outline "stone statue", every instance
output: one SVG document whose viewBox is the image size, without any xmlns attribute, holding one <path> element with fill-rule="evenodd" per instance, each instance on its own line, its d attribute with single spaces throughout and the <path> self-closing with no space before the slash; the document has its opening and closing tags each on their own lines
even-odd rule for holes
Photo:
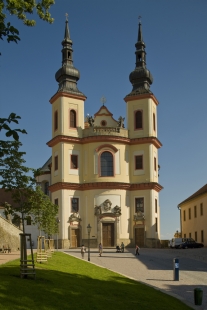
<svg viewBox="0 0 207 310">
<path fill-rule="evenodd" d="M 107 211 L 111 210 L 111 206 L 112 204 L 110 200 L 108 199 L 106 200 L 105 200 L 103 204 L 105 212 L 106 211 Z"/>
<path fill-rule="evenodd" d="M 114 207 L 114 213 L 120 215 L 121 215 L 121 207 L 117 205 Z"/>
<path fill-rule="evenodd" d="M 120 116 L 118 119 L 118 125 L 117 126 L 121 128 L 124 128 L 124 120 L 126 119 Z"/>
<path fill-rule="evenodd" d="M 101 206 L 99 206 L 95 205 L 94 212 L 95 215 L 100 215 L 102 213 Z"/>
<path fill-rule="evenodd" d="M 94 125 L 94 118 L 93 117 L 88 115 L 87 118 L 88 124 L 89 122 L 90 127 L 93 127 Z"/>
<path fill-rule="evenodd" d="M 80 216 L 78 212 L 75 212 L 71 214 L 69 218 L 70 223 L 72 221 L 81 221 L 81 220 Z"/>
</svg>

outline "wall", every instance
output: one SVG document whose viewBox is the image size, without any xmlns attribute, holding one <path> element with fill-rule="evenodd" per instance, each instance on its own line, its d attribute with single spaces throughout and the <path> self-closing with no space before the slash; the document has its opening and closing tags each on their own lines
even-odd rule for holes
<svg viewBox="0 0 207 310">
<path fill-rule="evenodd" d="M 18 228 L 2 217 L 0 215 L 0 248 L 2 248 L 4 244 L 7 248 L 8 244 L 12 251 L 15 251 L 19 249 L 20 247 L 20 239 L 19 234 L 23 232 L 22 231 L 18 229 Z"/>
</svg>

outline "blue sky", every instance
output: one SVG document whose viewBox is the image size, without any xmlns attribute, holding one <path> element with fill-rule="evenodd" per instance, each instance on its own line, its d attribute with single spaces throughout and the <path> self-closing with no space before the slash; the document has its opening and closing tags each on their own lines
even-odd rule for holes
<svg viewBox="0 0 207 310">
<path fill-rule="evenodd" d="M 85 114 L 92 115 L 97 112 L 101 105 L 100 98 L 104 95 L 107 100 L 106 105 L 116 119 L 121 115 L 126 116 L 126 105 L 123 99 L 132 89 L 129 79 L 129 74 L 135 67 L 135 44 L 137 39 L 138 21 L 138 16 L 142 15 L 142 26 L 147 55 L 147 67 L 152 73 L 154 80 L 151 89 L 160 103 L 158 107 L 158 137 L 163 145 L 159 152 L 160 177 L 159 182 L 164 188 L 160 194 L 161 222 L 161 239 L 167 239 L 172 238 L 174 233 L 179 227 L 179 213 L 177 209 L 178 204 L 196 191 L 206 183 L 207 167 L 206 163 L 207 153 L 206 133 L 207 129 L 207 101 L 205 91 L 207 87 L 207 0 L 144 0 L 112 0 L 58 0 L 51 10 L 52 15 L 55 19 L 54 25 L 50 25 L 38 19 L 35 28 L 28 28 L 15 18 L 9 15 L 9 20 L 19 29 L 21 40 L 18 44 L 1 41 L 0 48 L 2 55 L 0 59 L 0 117 L 7 117 L 12 111 L 22 117 L 19 127 L 27 130 L 28 134 L 21 136 L 28 166 L 36 168 L 41 167 L 51 155 L 51 150 L 45 143 L 51 139 L 51 107 L 49 100 L 56 92 L 58 86 L 54 76 L 61 65 L 61 43 L 64 34 L 65 20 L 65 12 L 69 14 L 70 35 L 73 42 L 73 54 L 74 66 L 80 71 L 81 77 L 78 83 L 78 87 L 87 97 L 85 104 Z"/>
</svg>

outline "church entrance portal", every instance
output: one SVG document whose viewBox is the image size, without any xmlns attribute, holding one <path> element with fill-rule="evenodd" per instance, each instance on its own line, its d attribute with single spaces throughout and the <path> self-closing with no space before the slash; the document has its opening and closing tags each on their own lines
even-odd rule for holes
<svg viewBox="0 0 207 310">
<path fill-rule="evenodd" d="M 114 245 L 114 223 L 104 223 L 102 224 L 103 240 L 103 246 L 106 247 L 113 247 Z"/>
<path fill-rule="evenodd" d="M 144 228 L 135 228 L 135 244 L 136 244 L 140 247 L 144 247 Z"/>
<path fill-rule="evenodd" d="M 71 232 L 71 247 L 74 248 L 80 247 L 80 230 L 78 229 L 72 229 Z"/>
</svg>

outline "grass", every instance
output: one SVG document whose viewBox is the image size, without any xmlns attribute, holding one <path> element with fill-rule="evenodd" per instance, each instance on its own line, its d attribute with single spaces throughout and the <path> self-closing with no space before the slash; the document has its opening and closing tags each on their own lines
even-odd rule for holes
<svg viewBox="0 0 207 310">
<path fill-rule="evenodd" d="M 78 309 L 87 310 L 104 309 L 108 310 L 113 309 L 133 309 L 135 308 L 144 310 L 155 309 L 187 310 L 191 308 L 174 298 L 150 287 L 132 280 L 106 269 L 98 267 L 85 261 L 80 260 L 57 251 L 49 260 L 47 264 L 36 264 L 36 281 L 31 278 L 25 279 L 21 279 L 19 275 L 19 259 L 0 266 L 0 309 L 7 310 L 34 310 L 55 310 Z"/>
</svg>

